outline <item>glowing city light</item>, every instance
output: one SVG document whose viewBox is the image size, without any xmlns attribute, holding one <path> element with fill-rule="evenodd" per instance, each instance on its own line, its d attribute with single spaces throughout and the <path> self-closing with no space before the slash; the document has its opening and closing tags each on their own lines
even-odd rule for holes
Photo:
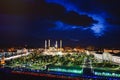
<svg viewBox="0 0 120 80">
<path fill-rule="evenodd" d="M 104 76 L 116 77 L 120 77 L 120 74 L 115 73 L 103 72 L 94 72 L 95 75 Z"/>
<path fill-rule="evenodd" d="M 57 68 L 50 68 L 47 70 L 52 71 L 57 71 L 64 72 L 73 73 L 82 74 L 83 73 L 83 69 L 78 69 L 80 70 L 76 69 L 69 69 Z"/>
</svg>

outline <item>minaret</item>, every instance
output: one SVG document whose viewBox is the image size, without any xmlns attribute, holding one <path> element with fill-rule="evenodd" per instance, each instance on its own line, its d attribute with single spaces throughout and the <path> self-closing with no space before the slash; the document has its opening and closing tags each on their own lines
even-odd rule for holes
<svg viewBox="0 0 120 80">
<path fill-rule="evenodd" d="M 58 42 L 56 41 L 55 47 L 58 48 Z"/>
<path fill-rule="evenodd" d="M 45 40 L 45 51 L 47 48 L 47 40 Z"/>
<path fill-rule="evenodd" d="M 62 49 L 62 40 L 60 40 L 60 49 Z"/>
<path fill-rule="evenodd" d="M 48 40 L 48 48 L 50 48 L 50 40 Z"/>
</svg>

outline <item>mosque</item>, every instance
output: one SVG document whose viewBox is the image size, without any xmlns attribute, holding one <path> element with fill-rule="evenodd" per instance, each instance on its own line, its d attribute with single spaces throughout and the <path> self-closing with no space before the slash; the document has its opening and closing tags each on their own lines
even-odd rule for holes
<svg viewBox="0 0 120 80">
<path fill-rule="evenodd" d="M 45 55 L 63 55 L 63 54 L 62 50 L 63 52 L 62 44 L 62 40 L 59 41 L 59 45 L 57 40 L 54 45 L 55 46 L 51 46 L 51 41 L 49 40 L 45 40 L 45 49 L 43 53 Z"/>
</svg>

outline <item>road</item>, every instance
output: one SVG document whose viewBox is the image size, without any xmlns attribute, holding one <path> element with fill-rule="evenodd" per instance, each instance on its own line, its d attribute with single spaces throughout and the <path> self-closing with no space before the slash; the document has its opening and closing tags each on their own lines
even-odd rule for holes
<svg viewBox="0 0 120 80">
<path fill-rule="evenodd" d="M 17 58 L 24 56 L 26 56 L 30 54 L 31 53 L 25 53 L 27 54 L 22 54 L 18 55 L 5 58 L 5 61 Z"/>
</svg>

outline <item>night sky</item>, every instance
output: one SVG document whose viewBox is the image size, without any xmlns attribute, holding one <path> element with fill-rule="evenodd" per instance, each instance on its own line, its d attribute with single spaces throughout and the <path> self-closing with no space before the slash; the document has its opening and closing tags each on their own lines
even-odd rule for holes
<svg viewBox="0 0 120 80">
<path fill-rule="evenodd" d="M 43 47 L 45 38 L 46 39 L 50 39 L 54 41 L 62 39 L 64 44 L 64 46 L 71 46 L 75 47 L 76 46 L 80 46 L 85 47 L 91 45 L 97 47 L 120 48 L 120 0 L 0 0 L 0 47 L 7 47 L 22 46 L 27 45 L 30 47 Z"/>
</svg>

